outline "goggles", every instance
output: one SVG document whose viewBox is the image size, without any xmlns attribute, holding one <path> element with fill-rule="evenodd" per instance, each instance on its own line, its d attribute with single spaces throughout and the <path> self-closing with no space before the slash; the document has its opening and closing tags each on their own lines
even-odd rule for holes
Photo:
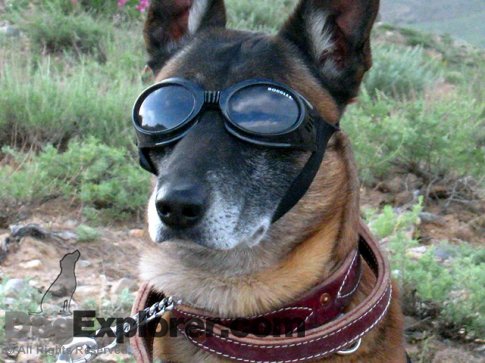
<svg viewBox="0 0 485 363">
<path fill-rule="evenodd" d="M 181 139 L 198 123 L 200 115 L 208 109 L 218 109 L 223 115 L 226 130 L 232 135 L 246 142 L 261 146 L 307 151 L 314 153 L 290 188 L 287 196 L 283 199 L 278 218 L 293 206 L 306 192 L 318 170 L 327 144 L 330 138 L 339 128 L 324 121 L 305 98 L 295 91 L 280 83 L 262 79 L 252 79 L 241 82 L 221 91 L 206 91 L 196 83 L 180 78 L 170 78 L 152 86 L 141 93 L 133 107 L 133 124 L 136 131 L 141 167 L 156 175 L 156 170 L 151 163 L 146 151 L 152 148 L 157 148 L 173 144 Z M 290 203 L 284 200 L 290 198 Z"/>
</svg>

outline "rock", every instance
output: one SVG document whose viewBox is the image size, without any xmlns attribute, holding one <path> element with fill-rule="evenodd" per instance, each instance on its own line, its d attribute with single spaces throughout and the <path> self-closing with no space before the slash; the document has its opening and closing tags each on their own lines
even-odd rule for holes
<svg viewBox="0 0 485 363">
<path fill-rule="evenodd" d="M 416 175 L 412 173 L 408 173 L 406 176 L 405 181 L 405 183 L 407 190 L 417 190 L 421 188 L 423 184 L 422 182 Z"/>
<path fill-rule="evenodd" d="M 406 255 L 410 258 L 417 260 L 421 259 L 426 252 L 427 252 L 428 248 L 427 246 L 418 246 L 420 247 L 415 247 L 408 250 L 407 249 Z"/>
<path fill-rule="evenodd" d="M 477 358 L 465 350 L 453 349 L 445 349 L 437 352 L 433 359 L 432 363 L 480 363 L 484 361 L 479 358 Z"/>
<path fill-rule="evenodd" d="M 400 193 L 403 189 L 403 185 L 402 178 L 398 176 L 397 176 L 390 180 L 387 180 L 380 184 L 379 189 L 381 191 L 385 193 L 391 193 L 395 194 Z"/>
<path fill-rule="evenodd" d="M 112 297 L 120 295 L 124 289 L 133 290 L 137 287 L 137 283 L 135 280 L 127 278 L 121 278 L 121 279 L 114 283 L 112 287 L 111 288 L 111 293 Z"/>
<path fill-rule="evenodd" d="M 26 262 L 19 263 L 19 267 L 26 269 L 36 269 L 41 267 L 42 266 L 42 262 L 40 260 L 36 259 L 34 260 L 33 260 Z"/>
<path fill-rule="evenodd" d="M 412 192 L 408 191 L 404 191 L 397 194 L 394 199 L 396 204 L 401 206 L 410 202 L 413 201 L 414 197 L 414 195 Z"/>
<path fill-rule="evenodd" d="M 14 298 L 18 296 L 21 291 L 26 288 L 27 284 L 25 280 L 21 279 L 11 279 L 9 280 L 8 280 L 4 287 L 4 294 L 6 297 L 10 297 Z"/>
<path fill-rule="evenodd" d="M 74 294 L 76 301 L 77 301 L 82 305 L 85 301 L 95 299 L 97 299 L 100 293 L 100 288 L 96 286 L 92 286 L 87 285 L 83 286 L 77 286 L 76 290 Z"/>
<path fill-rule="evenodd" d="M 419 217 L 423 223 L 428 224 L 433 224 L 444 225 L 444 221 L 443 218 L 435 214 L 426 212 L 421 212 L 423 213 L 420 213 Z"/>
<path fill-rule="evenodd" d="M 440 246 L 437 246 L 434 251 L 434 253 L 435 257 L 441 261 L 445 261 L 453 257 L 453 254 L 451 250 L 449 249 L 444 248 Z"/>
<path fill-rule="evenodd" d="M 41 363 L 43 362 L 42 358 L 40 354 L 28 353 L 26 353 L 20 352 L 17 357 L 17 362 L 28 363 Z M 28 351 L 29 349 L 28 347 L 24 348 Z"/>
<path fill-rule="evenodd" d="M 78 240 L 78 236 L 76 233 L 69 231 L 62 231 L 57 234 L 58 237 L 65 241 L 69 241 L 71 240 L 73 241 Z"/>
<path fill-rule="evenodd" d="M 4 303 L 6 306 L 10 306 L 11 307 L 16 305 L 17 304 L 17 300 L 15 298 L 11 297 L 5 297 L 4 299 Z"/>
<path fill-rule="evenodd" d="M 129 231 L 129 235 L 130 237 L 139 238 L 144 238 L 145 234 L 144 230 L 140 229 L 133 229 Z"/>
<path fill-rule="evenodd" d="M 0 28 L 0 34 L 2 34 L 9 37 L 16 37 L 20 35 L 20 30 L 10 25 L 6 25 L 1 27 Z"/>
<path fill-rule="evenodd" d="M 132 360 L 133 356 L 128 354 L 114 353 L 110 354 L 105 354 L 99 355 L 96 359 L 97 361 L 107 363 L 127 362 Z"/>
<path fill-rule="evenodd" d="M 77 266 L 83 268 L 84 268 L 88 267 L 92 265 L 90 261 L 86 260 L 81 260 L 77 262 Z"/>
</svg>

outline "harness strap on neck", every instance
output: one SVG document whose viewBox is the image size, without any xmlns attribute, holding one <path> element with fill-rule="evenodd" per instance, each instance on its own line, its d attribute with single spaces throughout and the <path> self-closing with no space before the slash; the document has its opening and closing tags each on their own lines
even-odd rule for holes
<svg viewBox="0 0 485 363">
<path fill-rule="evenodd" d="M 277 221 L 295 206 L 301 198 L 305 195 L 317 174 L 323 159 L 328 142 L 334 133 L 340 129 L 320 119 L 316 119 L 314 123 L 317 130 L 317 149 L 310 157 L 298 176 L 294 179 L 287 192 L 280 202 L 273 217 L 272 222 L 273 223 Z"/>
</svg>

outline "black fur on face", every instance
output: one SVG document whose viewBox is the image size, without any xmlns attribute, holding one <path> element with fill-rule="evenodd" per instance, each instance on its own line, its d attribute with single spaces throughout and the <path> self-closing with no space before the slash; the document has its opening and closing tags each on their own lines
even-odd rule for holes
<svg viewBox="0 0 485 363">
<path fill-rule="evenodd" d="M 277 36 L 225 29 L 225 9 L 223 0 L 158 0 L 151 3 L 145 27 L 145 38 L 151 59 L 149 63 L 160 80 L 172 77 L 181 77 L 197 83 L 207 90 L 222 90 L 240 81 L 255 78 L 265 78 L 293 86 L 307 98 L 305 85 L 295 84 L 295 79 L 309 79 L 335 98 L 332 102 L 342 110 L 350 99 L 355 96 L 363 74 L 370 66 L 370 48 L 368 42 L 371 26 L 377 12 L 378 0 L 303 0 Z M 222 113 L 216 109 L 202 113 L 196 126 L 177 144 L 168 148 L 151 150 L 149 155 L 158 172 L 157 184 L 150 200 L 148 210 L 150 235 L 154 241 L 181 240 L 195 243 L 209 248 L 226 250 L 239 246 L 254 246 L 262 240 L 270 227 L 274 212 L 308 158 L 309 153 L 256 146 L 242 141 L 228 134 L 224 127 Z M 172 190 L 188 190 L 203 199 L 203 209 L 197 223 L 178 228 L 164 219 L 160 201 Z"/>
<path fill-rule="evenodd" d="M 240 140 L 226 132 L 221 111 L 210 110 L 201 114 L 198 124 L 180 141 L 173 147 L 163 150 L 151 150 L 150 156 L 158 171 L 157 187 L 150 202 L 150 230 L 152 238 L 159 242 L 176 239 L 189 240 L 215 249 L 229 249 L 241 244 L 251 246 L 259 242 L 269 227 L 274 213 L 280 201 L 299 172 L 309 153 L 260 147 Z M 199 37 L 178 56 L 176 71 L 171 75 L 191 80 L 208 90 L 223 89 L 240 81 L 253 78 L 267 78 L 285 83 L 287 70 L 283 50 L 267 36 L 238 32 L 208 32 Z M 155 200 L 159 195 L 159 191 L 165 188 L 183 184 L 200 185 L 208 196 L 207 208 L 201 221 L 195 226 L 181 230 L 171 228 L 162 223 L 154 206 Z M 193 64 L 192 59 L 198 59 Z"/>
</svg>

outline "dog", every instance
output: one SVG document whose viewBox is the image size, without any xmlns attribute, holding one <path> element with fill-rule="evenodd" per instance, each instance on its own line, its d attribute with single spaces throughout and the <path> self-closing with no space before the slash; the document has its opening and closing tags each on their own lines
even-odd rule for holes
<svg viewBox="0 0 485 363">
<path fill-rule="evenodd" d="M 73 315 L 70 309 L 71 305 L 71 301 L 77 286 L 77 282 L 75 272 L 75 266 L 80 257 L 80 252 L 78 250 L 67 254 L 60 260 L 60 272 L 54 281 L 45 292 L 41 300 L 39 313 L 47 313 L 45 306 L 53 303 L 53 301 L 61 300 L 61 310 L 54 312 L 65 316 Z"/>
<path fill-rule="evenodd" d="M 359 240 L 359 181 L 350 142 L 343 131 L 334 133 L 328 142 L 323 160 L 304 195 L 275 222 L 274 215 L 292 184 L 311 157 L 310 152 L 253 145 L 232 135 L 224 127 L 224 117 L 220 110 L 210 108 L 198 115 L 198 122 L 176 143 L 161 147 L 148 148 L 143 157 L 156 174 L 147 212 L 149 235 L 153 241 L 140 261 L 140 277 L 158 292 L 179 297 L 188 305 L 222 318 L 257 316 L 287 306 L 332 274 L 356 248 Z M 370 40 L 371 29 L 378 13 L 379 0 L 301 0 L 280 30 L 274 35 L 227 29 L 224 0 L 152 0 L 148 10 L 144 33 L 149 59 L 148 65 L 154 73 L 157 83 L 177 76 L 190 81 L 207 90 L 222 90 L 249 79 L 268 79 L 286 85 L 303 96 L 326 122 L 337 127 L 346 107 L 356 99 L 361 82 L 372 63 Z M 315 361 L 336 362 L 397 363 L 406 362 L 403 338 L 403 320 L 397 289 L 393 286 L 389 307 L 380 321 L 362 336 L 360 347 L 350 354 L 315 355 Z M 259 361 L 221 354 L 193 343 L 184 336 L 156 338 L 153 343 L 153 361 L 192 362 Z M 345 311 L 355 309 L 371 291 L 376 279 L 367 264 L 363 264 L 361 278 Z"/>
</svg>

